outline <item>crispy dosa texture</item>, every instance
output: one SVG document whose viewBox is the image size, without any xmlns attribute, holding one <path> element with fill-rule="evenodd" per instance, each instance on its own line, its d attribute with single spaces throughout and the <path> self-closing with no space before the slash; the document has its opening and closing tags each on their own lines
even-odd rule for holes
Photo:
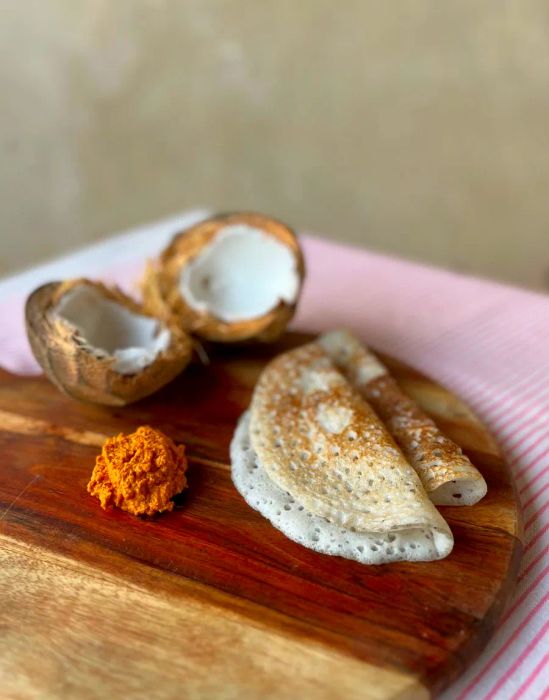
<svg viewBox="0 0 549 700">
<path fill-rule="evenodd" d="M 354 387 L 371 405 L 383 421 L 408 460 L 418 474 L 431 500 L 438 505 L 473 505 L 485 496 L 487 488 L 484 478 L 463 453 L 460 447 L 442 433 L 435 424 L 411 398 L 405 394 L 378 358 L 363 345 L 357 338 L 347 331 L 341 330 L 327 333 L 318 340 L 319 344 Z"/>
<path fill-rule="evenodd" d="M 435 545 L 433 531 L 428 528 L 412 528 L 381 533 L 369 532 L 359 532 L 354 529 L 346 529 L 308 511 L 287 492 L 280 488 L 270 479 L 250 444 L 249 432 L 250 416 L 248 410 L 241 418 L 231 444 L 232 479 L 237 489 L 249 505 L 260 513 L 288 538 L 308 548 L 320 553 L 339 556 L 366 564 L 383 564 L 400 561 L 432 561 L 446 556 L 451 548 L 451 540 L 446 540 L 445 546 Z"/>
<path fill-rule="evenodd" d="M 430 533 L 436 554 L 433 558 L 439 558 L 451 552 L 453 539 L 447 524 L 429 500 L 416 473 L 408 463 L 378 417 L 335 367 L 320 345 L 311 343 L 277 357 L 264 370 L 255 388 L 250 411 L 250 442 L 259 462 L 272 482 L 310 512 L 340 527 L 370 534 L 384 534 L 416 530 Z"/>
</svg>

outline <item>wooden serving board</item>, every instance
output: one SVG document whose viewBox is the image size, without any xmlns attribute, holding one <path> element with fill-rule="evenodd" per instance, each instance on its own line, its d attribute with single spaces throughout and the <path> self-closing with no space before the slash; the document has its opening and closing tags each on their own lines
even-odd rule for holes
<svg viewBox="0 0 549 700">
<path fill-rule="evenodd" d="M 325 698 L 428 698 L 456 678 L 484 647 L 512 590 L 521 552 L 518 504 L 507 468 L 490 434 L 461 401 L 425 377 L 385 357 L 403 387 L 436 419 L 442 429 L 461 445 L 488 481 L 488 496 L 474 507 L 441 508 L 455 535 L 455 549 L 447 559 L 439 562 L 369 566 L 312 552 L 286 538 L 244 502 L 231 483 L 228 450 L 236 420 L 248 404 L 258 373 L 271 356 L 308 339 L 295 333 L 274 347 L 217 350 L 210 367 L 194 366 L 155 397 L 121 410 L 78 403 L 63 395 L 43 378 L 22 378 L 0 372 L 0 685 L 2 698 L 106 698 L 120 694 L 130 698 Z M 179 498 L 176 510 L 152 520 L 141 520 L 118 510 L 105 512 L 85 490 L 96 456 L 105 436 L 134 430 L 140 424 L 154 425 L 188 446 L 190 488 Z"/>
</svg>

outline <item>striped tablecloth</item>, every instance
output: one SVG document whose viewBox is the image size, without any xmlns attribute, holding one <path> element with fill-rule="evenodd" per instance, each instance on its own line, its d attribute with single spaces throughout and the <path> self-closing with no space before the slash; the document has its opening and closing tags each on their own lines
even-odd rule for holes
<svg viewBox="0 0 549 700">
<path fill-rule="evenodd" d="M 444 700 L 535 699 L 549 697 L 548 597 L 549 537 L 549 297 L 305 236 L 304 242 L 309 276 L 294 327 L 304 330 L 317 331 L 347 325 L 371 345 L 405 361 L 443 383 L 465 398 L 491 428 L 508 454 L 520 495 L 524 516 L 525 549 L 516 592 L 494 637 L 476 663 L 445 693 Z M 131 293 L 147 258 L 160 250 L 175 231 L 202 217 L 204 212 L 191 212 L 120 236 L 0 282 L 0 364 L 12 371 L 31 374 L 38 370 L 26 344 L 22 319 L 23 299 L 29 291 L 44 281 L 86 275 L 117 283 Z"/>
</svg>

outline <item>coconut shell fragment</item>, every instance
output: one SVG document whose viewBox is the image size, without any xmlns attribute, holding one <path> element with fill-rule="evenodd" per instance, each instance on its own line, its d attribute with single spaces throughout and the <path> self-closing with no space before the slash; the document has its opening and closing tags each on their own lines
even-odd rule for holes
<svg viewBox="0 0 549 700">
<path fill-rule="evenodd" d="M 136 401 L 155 392 L 178 375 L 191 359 L 192 345 L 189 336 L 179 328 L 147 314 L 140 305 L 120 291 L 86 279 L 76 280 L 49 283 L 35 290 L 28 298 L 25 311 L 27 333 L 30 345 L 37 360 L 50 380 L 63 391 L 74 398 L 107 405 L 122 406 Z"/>
<path fill-rule="evenodd" d="M 273 341 L 283 333 L 295 311 L 301 290 L 304 274 L 304 264 L 302 252 L 296 236 L 287 226 L 276 220 L 257 213 L 236 213 L 213 217 L 176 235 L 157 260 L 149 265 L 142 286 L 145 308 L 153 315 L 176 322 L 185 330 L 206 340 L 221 342 L 234 342 L 250 340 Z"/>
</svg>

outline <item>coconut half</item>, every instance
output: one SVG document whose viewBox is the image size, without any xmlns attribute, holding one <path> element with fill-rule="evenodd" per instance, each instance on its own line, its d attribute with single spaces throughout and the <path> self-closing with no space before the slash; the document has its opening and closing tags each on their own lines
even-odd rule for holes
<svg viewBox="0 0 549 700">
<path fill-rule="evenodd" d="M 186 330 L 209 341 L 234 342 L 255 338 L 266 341 L 274 340 L 284 331 L 295 310 L 301 289 L 304 275 L 303 255 L 295 234 L 284 224 L 259 214 L 240 213 L 214 217 L 177 235 L 155 263 L 149 265 L 143 284 L 144 307 L 155 316 L 174 319 Z"/>
<path fill-rule="evenodd" d="M 108 405 L 124 405 L 138 400 L 156 391 L 174 378 L 189 362 L 192 352 L 191 339 L 181 329 L 147 314 L 140 305 L 117 289 L 110 289 L 101 284 L 82 279 L 63 282 L 55 282 L 40 287 L 31 294 L 26 303 L 26 322 L 28 338 L 35 357 L 49 378 L 66 393 L 76 398 Z"/>
</svg>

